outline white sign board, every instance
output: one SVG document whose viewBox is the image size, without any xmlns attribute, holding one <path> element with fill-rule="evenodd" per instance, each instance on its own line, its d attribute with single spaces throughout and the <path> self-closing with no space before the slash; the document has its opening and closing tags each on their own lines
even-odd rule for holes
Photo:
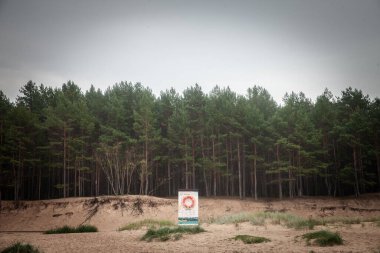
<svg viewBox="0 0 380 253">
<path fill-rule="evenodd" d="M 179 190 L 178 195 L 178 225 L 198 225 L 198 191 L 194 190 Z"/>
</svg>

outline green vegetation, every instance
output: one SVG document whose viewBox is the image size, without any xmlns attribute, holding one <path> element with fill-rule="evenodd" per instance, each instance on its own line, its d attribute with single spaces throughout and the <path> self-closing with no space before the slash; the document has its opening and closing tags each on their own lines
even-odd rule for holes
<svg viewBox="0 0 380 253">
<path fill-rule="evenodd" d="M 45 234 L 54 234 L 71 233 L 85 233 L 94 232 L 98 232 L 98 230 L 95 226 L 89 225 L 80 225 L 82 226 L 74 227 L 64 226 L 60 228 L 52 229 L 45 232 Z"/>
<path fill-rule="evenodd" d="M 336 224 L 340 224 L 338 223 L 345 224 L 360 224 L 363 222 L 373 222 L 377 225 L 380 221 L 380 217 L 379 216 L 375 217 L 346 217 L 332 216 L 330 217 L 322 218 L 317 220 L 319 224 L 319 225 Z"/>
<path fill-rule="evenodd" d="M 306 219 L 289 213 L 275 212 L 259 212 L 255 213 L 245 213 L 233 214 L 221 217 L 215 220 L 216 223 L 221 224 L 227 224 L 236 223 L 249 222 L 253 225 L 264 225 L 266 220 L 270 220 L 274 224 L 282 224 L 290 228 L 294 228 L 298 229 L 305 228 L 313 229 L 315 225 L 319 225 L 319 222 L 313 219 Z"/>
<path fill-rule="evenodd" d="M 319 222 L 313 219 L 308 219 L 288 213 L 282 212 L 258 212 L 257 216 L 262 218 L 271 220 L 273 224 L 283 224 L 288 227 L 291 228 L 299 229 L 306 228 L 313 229 L 315 225 L 319 225 Z"/>
<path fill-rule="evenodd" d="M 259 220 L 257 216 L 257 213 L 252 213 L 242 212 L 244 213 L 231 214 L 219 217 L 214 219 L 214 223 L 221 224 L 228 224 L 237 223 L 250 222 L 255 223 L 259 225 L 263 225 L 264 224 L 264 220 Z"/>
<path fill-rule="evenodd" d="M 92 87 L 84 92 L 72 80 L 55 89 L 29 81 L 21 89 L 16 101 L 12 102 L 0 90 L 0 188 L 3 199 L 36 199 L 90 196 L 106 194 L 138 194 L 175 195 L 179 188 L 199 188 L 201 196 L 221 195 L 245 197 L 285 197 L 326 195 L 331 196 L 335 194 L 358 195 L 380 189 L 380 176 L 377 169 L 380 159 L 380 98 L 371 99 L 360 90 L 347 88 L 337 98 L 327 88 L 315 101 L 308 98 L 301 92 L 284 94 L 282 105 L 277 104 L 265 88 L 257 86 L 250 87 L 245 94 L 238 94 L 229 88 L 214 87 L 209 93 L 205 93 L 197 83 L 180 93 L 173 89 L 166 90 L 157 95 L 149 88 L 137 83 L 120 82 L 103 91 Z"/>
<path fill-rule="evenodd" d="M 181 238 L 183 233 L 184 234 L 194 234 L 198 233 L 205 232 L 205 230 L 199 226 L 180 226 L 172 228 L 168 227 L 164 227 L 157 229 L 149 229 L 146 233 L 141 239 L 149 242 L 155 239 L 159 240 L 160 241 L 166 241 L 171 239 L 173 240 L 177 240 Z"/>
<path fill-rule="evenodd" d="M 144 220 L 136 222 L 130 223 L 120 228 L 119 227 L 119 231 L 130 230 L 137 230 L 143 227 L 154 228 L 158 227 L 162 227 L 166 226 L 168 227 L 176 225 L 172 222 L 167 220 L 158 220 L 148 219 L 144 219 Z"/>
<path fill-rule="evenodd" d="M 331 224 L 341 223 L 344 224 L 359 224 L 363 222 L 375 222 L 380 219 L 380 217 L 373 218 L 363 217 L 347 217 L 331 216 L 333 217 L 328 217 L 321 219 L 320 220 L 320 221 L 322 225 Z"/>
<path fill-rule="evenodd" d="M 302 229 L 306 228 L 311 229 L 318 225 L 323 225 L 340 223 L 345 224 L 359 224 L 362 222 L 375 222 L 376 224 L 380 224 L 380 217 L 339 217 L 335 216 L 324 218 L 316 218 L 318 219 L 310 218 L 307 219 L 290 213 L 284 212 L 260 212 L 252 213 L 245 212 L 241 213 L 227 215 L 214 219 L 212 223 L 223 224 L 234 224 L 246 222 L 249 222 L 253 225 L 264 225 L 266 221 L 270 222 L 273 224 L 280 224 L 285 226 L 289 228 Z"/>
<path fill-rule="evenodd" d="M 13 244 L 12 246 L 8 247 L 1 251 L 1 253 L 39 253 L 40 251 L 31 245 L 29 244 L 18 243 L 20 242 Z"/>
<path fill-rule="evenodd" d="M 238 235 L 233 238 L 233 239 L 237 240 L 241 240 L 242 241 L 246 244 L 254 244 L 266 242 L 270 242 L 271 240 L 267 238 L 263 237 L 259 237 L 247 235 Z"/>
<path fill-rule="evenodd" d="M 306 240 L 309 245 L 311 241 L 320 246 L 328 246 L 339 245 L 343 244 L 343 241 L 339 234 L 324 230 L 320 230 L 315 232 L 307 233 L 302 236 L 302 238 L 306 239 Z"/>
</svg>

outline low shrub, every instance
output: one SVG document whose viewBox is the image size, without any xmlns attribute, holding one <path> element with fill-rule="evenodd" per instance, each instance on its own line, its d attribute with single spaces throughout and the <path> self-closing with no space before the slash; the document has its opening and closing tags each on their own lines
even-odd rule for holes
<svg viewBox="0 0 380 253">
<path fill-rule="evenodd" d="M 316 244 L 320 246 L 328 246 L 339 245 L 343 244 L 343 240 L 342 239 L 338 233 L 334 233 L 326 230 L 322 230 L 305 234 L 301 237 L 305 239 L 309 245 L 311 240 L 312 241 Z"/>
<path fill-rule="evenodd" d="M 119 228 L 119 231 L 130 230 L 137 230 L 143 227 L 153 228 L 160 227 L 168 226 L 172 226 L 176 225 L 172 222 L 167 220 L 158 220 L 148 219 L 144 219 L 144 220 L 136 222 L 131 223 Z"/>
<path fill-rule="evenodd" d="M 39 253 L 40 251 L 31 245 L 29 244 L 23 244 L 18 242 L 8 247 L 1 251 L 1 253 Z"/>
<path fill-rule="evenodd" d="M 259 237 L 247 235 L 238 235 L 233 238 L 233 239 L 238 240 L 240 240 L 246 244 L 254 244 L 266 242 L 270 242 L 271 240 L 267 238 L 263 237 Z"/>
<path fill-rule="evenodd" d="M 98 232 L 98 230 L 95 226 L 89 225 L 80 225 L 82 226 L 74 227 L 64 226 L 60 228 L 52 229 L 45 232 L 45 234 L 54 234 L 71 233 L 83 233 L 94 232 Z"/>
<path fill-rule="evenodd" d="M 205 230 L 199 226 L 180 226 L 176 227 L 164 227 L 157 229 L 149 229 L 146 233 L 141 239 L 149 242 L 155 239 L 162 241 L 166 241 L 171 239 L 176 240 L 180 239 L 182 236 L 182 234 L 194 234 L 198 233 L 205 232 Z"/>
</svg>

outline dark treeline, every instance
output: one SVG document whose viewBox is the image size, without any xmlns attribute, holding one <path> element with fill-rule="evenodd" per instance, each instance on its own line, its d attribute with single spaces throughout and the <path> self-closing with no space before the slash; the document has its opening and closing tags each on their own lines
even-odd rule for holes
<svg viewBox="0 0 380 253">
<path fill-rule="evenodd" d="M 151 90 L 141 85 L 121 82 L 103 92 L 92 87 L 84 93 L 71 80 L 56 90 L 30 81 L 20 89 L 20 94 L 13 104 L 0 90 L 0 193 L 2 199 L 44 199 L 65 197 L 94 196 L 109 194 L 150 194 L 160 196 L 176 195 L 179 188 L 197 188 L 203 196 L 269 197 L 290 197 L 308 195 L 340 196 L 378 191 L 380 186 L 380 102 L 378 98 L 372 100 L 359 90 L 348 88 L 335 98 L 327 89 L 313 102 L 302 93 L 285 94 L 282 105 L 276 104 L 268 92 L 260 87 L 250 88 L 244 96 L 237 94 L 228 88 L 215 87 L 208 95 L 197 84 L 179 94 L 173 89 L 161 93 L 159 97 L 155 97 Z"/>
</svg>

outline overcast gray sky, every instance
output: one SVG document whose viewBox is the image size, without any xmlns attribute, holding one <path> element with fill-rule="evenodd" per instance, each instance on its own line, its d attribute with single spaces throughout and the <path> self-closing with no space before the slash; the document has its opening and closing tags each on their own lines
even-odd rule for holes
<svg viewBox="0 0 380 253">
<path fill-rule="evenodd" d="M 144 0 L 128 1 L 9 0 L 0 0 L 0 88 L 13 101 L 20 88 L 29 80 L 49 86 L 58 87 L 68 80 L 73 80 L 85 91 L 92 85 L 102 89 L 121 81 L 139 82 L 151 88 L 157 96 L 161 90 L 173 87 L 180 92 L 196 83 L 200 84 L 205 92 L 209 92 L 215 85 L 228 86 L 239 94 L 245 94 L 247 89 L 255 84 L 265 87 L 278 103 L 286 92 L 301 91 L 314 100 L 327 86 L 336 96 L 340 95 L 340 91 L 349 86 L 361 89 L 373 98 L 380 96 L 380 0 L 322 0 L 254 1 L 148 1 Z"/>
</svg>

